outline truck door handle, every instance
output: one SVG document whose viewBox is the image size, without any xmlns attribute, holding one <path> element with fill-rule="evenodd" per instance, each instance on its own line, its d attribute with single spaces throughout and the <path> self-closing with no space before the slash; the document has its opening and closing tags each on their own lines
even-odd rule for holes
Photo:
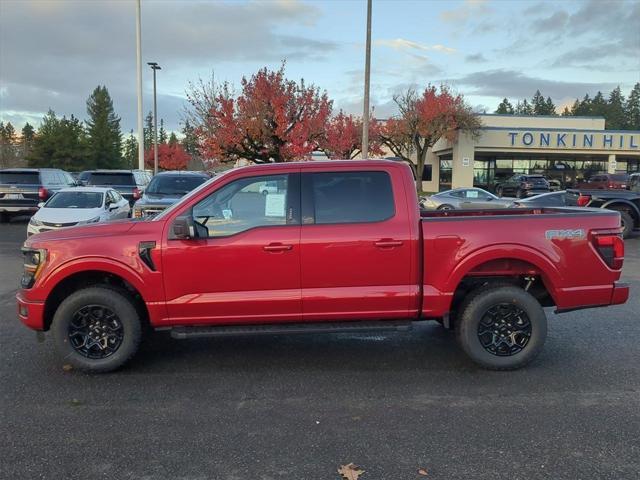
<svg viewBox="0 0 640 480">
<path fill-rule="evenodd" d="M 403 243 L 404 242 L 395 240 L 389 239 L 385 239 L 374 242 L 375 246 L 381 248 L 385 248 L 398 247 L 403 245 Z"/>
<path fill-rule="evenodd" d="M 269 252 L 274 252 L 287 251 L 291 250 L 293 247 L 292 245 L 288 245 L 279 243 L 273 243 L 262 247 L 264 248 L 262 249 Z"/>
</svg>

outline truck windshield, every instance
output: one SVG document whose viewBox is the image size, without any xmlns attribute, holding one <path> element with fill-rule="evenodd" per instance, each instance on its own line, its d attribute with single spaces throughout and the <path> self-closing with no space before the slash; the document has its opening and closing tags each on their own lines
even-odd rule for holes
<svg viewBox="0 0 640 480">
<path fill-rule="evenodd" d="M 6 172 L 0 172 L 0 183 L 3 184 L 40 184 L 39 176 L 38 172 L 31 172 L 27 171 L 23 172 L 15 171 L 10 172 L 4 171 Z"/>
<path fill-rule="evenodd" d="M 99 192 L 85 192 L 79 191 L 77 192 L 58 192 L 45 204 L 45 208 L 64 208 L 87 209 L 98 208 L 102 206 L 103 194 Z"/>
<path fill-rule="evenodd" d="M 207 180 L 207 178 L 202 176 L 188 175 L 177 175 L 173 176 L 167 175 L 161 175 L 153 178 L 146 190 L 147 194 L 183 195 L 189 192 Z"/>
</svg>

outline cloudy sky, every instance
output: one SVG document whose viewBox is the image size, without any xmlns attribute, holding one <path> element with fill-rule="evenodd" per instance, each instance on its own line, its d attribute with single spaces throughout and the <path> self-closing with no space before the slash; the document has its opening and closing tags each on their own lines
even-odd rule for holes
<svg viewBox="0 0 640 480">
<path fill-rule="evenodd" d="M 502 98 L 530 98 L 537 88 L 561 106 L 586 93 L 607 92 L 619 84 L 626 94 L 640 77 L 640 0 L 586 0 L 580 1 L 470 0 L 450 1 L 428 0 L 373 0 L 372 99 L 378 117 L 393 114 L 392 95 L 408 86 L 447 82 L 477 108 L 493 111 Z M 216 81 L 228 81 L 238 86 L 242 76 L 251 74 L 264 65 L 275 68 L 285 59 L 287 76 L 313 83 L 329 93 L 335 108 L 361 114 L 366 4 L 365 0 L 182 1 L 142 0 L 143 61 L 157 61 L 162 67 L 158 79 L 159 116 L 163 117 L 169 129 L 179 129 L 187 83 L 214 74 Z M 49 107 L 60 115 L 73 114 L 84 120 L 86 98 L 97 84 L 108 86 L 125 132 L 136 127 L 135 1 L 131 0 L 104 0 L 60 1 L 0 0 L 0 118 L 21 127 L 26 120 L 37 126 Z M 151 110 L 151 72 L 144 69 L 144 112 Z"/>
</svg>

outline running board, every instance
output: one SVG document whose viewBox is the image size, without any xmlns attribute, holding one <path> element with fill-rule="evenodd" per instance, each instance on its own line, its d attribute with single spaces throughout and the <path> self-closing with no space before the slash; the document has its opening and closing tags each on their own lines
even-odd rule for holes
<svg viewBox="0 0 640 480">
<path fill-rule="evenodd" d="M 175 327 L 171 329 L 171 336 L 176 339 L 184 339 L 204 337 L 217 337 L 249 335 L 296 334 L 325 333 L 377 332 L 386 331 L 409 331 L 412 327 L 412 321 L 395 320 L 397 321 L 359 321 L 337 322 L 268 324 L 260 325 L 205 326 Z"/>
</svg>

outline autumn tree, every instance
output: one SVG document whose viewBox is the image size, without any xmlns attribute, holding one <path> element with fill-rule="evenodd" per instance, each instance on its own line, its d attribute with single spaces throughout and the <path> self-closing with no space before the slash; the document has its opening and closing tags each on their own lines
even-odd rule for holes
<svg viewBox="0 0 640 480">
<path fill-rule="evenodd" d="M 319 144 L 319 150 L 321 150 L 331 159 L 353 159 L 362 152 L 362 131 L 363 123 L 361 118 L 350 115 L 346 115 L 341 110 L 338 114 L 330 119 L 327 124 L 324 135 Z M 370 155 L 380 155 L 384 152 L 381 147 L 380 134 L 381 122 L 376 121 L 371 114 L 369 126 L 369 151 Z"/>
<path fill-rule="evenodd" d="M 303 158 L 317 148 L 322 138 L 331 110 L 332 102 L 313 85 L 307 86 L 302 79 L 299 83 L 284 78 L 284 63 L 278 71 L 271 71 L 266 68 L 260 70 L 250 78 L 243 78 L 241 84 L 241 93 L 236 96 L 232 95 L 229 85 L 223 85 L 218 91 L 207 117 L 198 129 L 204 156 L 208 158 L 216 158 L 222 161 L 232 161 L 242 158 L 258 163 L 282 162 Z"/>
<path fill-rule="evenodd" d="M 421 181 L 423 175 L 427 151 L 442 137 L 450 141 L 454 141 L 459 132 L 465 132 L 477 137 L 481 124 L 478 117 L 464 101 L 462 95 L 454 95 L 447 86 L 441 86 L 439 90 L 434 86 L 429 85 L 421 95 L 412 89 L 401 95 L 394 96 L 394 101 L 398 107 L 400 113 L 399 117 L 390 119 L 386 123 L 380 134 L 382 140 L 396 156 L 409 160 L 409 154 L 415 153 L 417 170 L 417 188 L 421 191 Z"/>
<path fill-rule="evenodd" d="M 172 144 L 166 143 L 158 144 L 158 167 L 164 170 L 183 170 L 187 169 L 188 164 L 191 158 L 179 143 Z M 154 152 L 153 148 L 151 148 L 145 152 L 145 165 L 151 169 L 154 167 Z"/>
</svg>

